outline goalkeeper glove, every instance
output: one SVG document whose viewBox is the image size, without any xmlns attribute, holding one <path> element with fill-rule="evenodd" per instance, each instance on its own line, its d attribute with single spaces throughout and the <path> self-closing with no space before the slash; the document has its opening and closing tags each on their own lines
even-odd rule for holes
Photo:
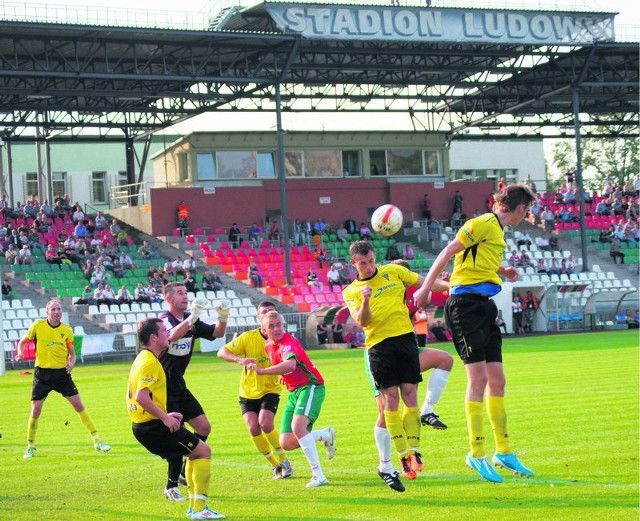
<svg viewBox="0 0 640 521">
<path fill-rule="evenodd" d="M 224 323 L 228 322 L 229 313 L 230 315 L 231 302 L 225 299 L 221 301 L 216 305 L 215 309 L 218 315 L 218 321 Z"/>
<path fill-rule="evenodd" d="M 190 315 L 188 319 L 191 325 L 193 326 L 199 318 L 201 314 L 204 310 L 208 304 L 208 300 L 205 298 L 197 298 L 191 303 L 190 310 Z"/>
</svg>

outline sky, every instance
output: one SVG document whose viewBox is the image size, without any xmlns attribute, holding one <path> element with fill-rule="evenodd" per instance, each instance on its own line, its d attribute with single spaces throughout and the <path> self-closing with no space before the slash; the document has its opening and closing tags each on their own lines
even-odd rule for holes
<svg viewBox="0 0 640 521">
<path fill-rule="evenodd" d="M 547 8 L 553 5 L 566 8 L 614 12 L 621 13 L 615 20 L 619 23 L 627 25 L 640 25 L 640 2 L 635 0 L 558 0 L 554 2 L 547 0 L 538 3 L 534 0 L 523 0 L 474 2 L 470 0 L 448 0 L 433 0 L 432 6 L 437 7 L 439 3 L 443 5 L 453 5 L 457 3 L 462 6 L 478 5 L 509 5 L 516 9 L 520 7 L 532 9 L 538 4 Z M 124 8 L 156 10 L 208 12 L 211 6 L 241 3 L 248 4 L 251 0 L 182 0 L 178 2 L 172 0 L 17 0 L 3 0 L 7 3 L 25 4 L 33 6 L 37 4 L 79 6 L 86 7 L 90 6 L 107 7 L 118 9 Z M 333 0 L 332 3 L 340 3 L 340 0 Z M 391 4 L 391 0 L 381 3 Z M 362 3 L 379 3 L 363 1 Z"/>
</svg>

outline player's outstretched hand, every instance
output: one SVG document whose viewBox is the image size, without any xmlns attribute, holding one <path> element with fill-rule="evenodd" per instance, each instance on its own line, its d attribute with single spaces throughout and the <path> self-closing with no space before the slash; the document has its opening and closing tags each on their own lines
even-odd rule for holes
<svg viewBox="0 0 640 521">
<path fill-rule="evenodd" d="M 196 298 L 191 304 L 190 309 L 190 313 L 189 320 L 192 326 L 197 321 L 202 313 L 206 308 L 208 304 L 208 300 L 205 298 Z"/>
</svg>

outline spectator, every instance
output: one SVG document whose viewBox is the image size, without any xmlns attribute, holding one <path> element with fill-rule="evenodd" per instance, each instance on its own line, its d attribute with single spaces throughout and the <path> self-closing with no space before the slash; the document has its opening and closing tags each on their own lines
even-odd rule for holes
<svg viewBox="0 0 640 521">
<path fill-rule="evenodd" d="M 597 241 L 596 241 L 592 239 L 592 242 L 606 243 L 610 243 L 611 239 L 609 231 L 604 228 L 600 230 L 599 235 Z"/>
<path fill-rule="evenodd" d="M 329 343 L 329 333 L 331 330 L 331 325 L 326 325 L 320 320 L 319 320 L 316 328 L 318 343 L 321 345 Z"/>
<path fill-rule="evenodd" d="M 116 244 L 120 245 L 121 246 L 127 246 L 129 242 L 129 236 L 127 232 L 123 229 L 122 228 L 118 234 L 117 233 L 116 240 Z"/>
<path fill-rule="evenodd" d="M 273 220 L 271 220 L 269 226 L 268 239 L 271 241 L 276 241 L 278 240 L 280 236 L 280 232 L 279 227 L 277 221 Z"/>
<path fill-rule="evenodd" d="M 150 303 L 150 299 L 147 293 L 147 291 L 142 282 L 138 282 L 134 292 L 135 301 L 139 303 Z"/>
<path fill-rule="evenodd" d="M 539 307 L 537 297 L 529 290 L 527 292 L 523 302 L 523 316 L 524 320 L 523 327 L 524 331 L 529 333 L 533 332 L 533 324 L 535 313 Z"/>
<path fill-rule="evenodd" d="M 458 189 L 457 191 L 456 189 L 454 196 L 452 214 L 454 214 L 457 212 L 463 213 L 463 208 L 462 206 L 463 202 L 463 197 Z"/>
<path fill-rule="evenodd" d="M 544 251 L 551 251 L 548 236 L 547 238 L 546 232 L 543 232 L 541 236 L 537 237 L 535 240 L 537 246 L 539 250 Z"/>
<path fill-rule="evenodd" d="M 254 246 L 258 246 L 263 233 L 261 227 L 260 227 L 254 222 L 250 228 L 249 231 L 249 240 Z"/>
<path fill-rule="evenodd" d="M 347 231 L 348 234 L 354 234 L 358 232 L 358 227 L 357 229 L 356 221 L 351 217 L 349 217 L 344 223 L 344 227 Z"/>
<path fill-rule="evenodd" d="M 431 205 L 431 201 L 428 195 L 429 194 L 424 194 L 423 199 L 421 204 L 422 214 L 423 219 L 428 220 L 426 221 L 431 221 L 432 217 Z"/>
<path fill-rule="evenodd" d="M 116 298 L 119 304 L 131 304 L 134 298 L 128 289 L 126 285 L 122 285 L 117 294 Z"/>
<path fill-rule="evenodd" d="M 400 259 L 403 257 L 398 249 L 397 244 L 398 243 L 392 242 L 388 247 L 386 251 L 385 258 L 385 260 L 391 261 L 395 260 Z"/>
<path fill-rule="evenodd" d="M 134 268 L 134 264 L 131 258 L 126 252 L 122 251 L 119 258 L 120 263 L 124 270 L 133 270 Z"/>
<path fill-rule="evenodd" d="M 550 233 L 554 231 L 555 227 L 555 214 L 551 211 L 549 206 L 544 206 L 541 217 L 542 221 L 544 225 L 544 231 Z"/>
<path fill-rule="evenodd" d="M 176 276 L 176 272 L 175 267 L 172 260 L 168 257 L 165 261 L 164 266 L 164 270 L 167 276 L 171 277 L 175 277 Z"/>
<path fill-rule="evenodd" d="M 318 263 L 319 268 L 323 269 L 323 261 L 328 263 L 332 262 L 333 258 L 332 256 L 328 255 L 321 243 L 317 243 L 313 255 L 315 259 Z"/>
<path fill-rule="evenodd" d="M 575 274 L 577 268 L 575 260 L 573 255 L 570 255 L 566 261 L 566 266 L 568 275 L 569 274 Z"/>
<path fill-rule="evenodd" d="M 2 285 L 2 298 L 7 301 L 13 299 L 13 296 L 12 287 L 9 283 L 7 279 L 4 279 Z"/>
<path fill-rule="evenodd" d="M 431 331 L 438 341 L 444 342 L 450 340 L 450 333 L 442 322 L 443 321 L 437 320 L 436 325 L 431 327 Z"/>
<path fill-rule="evenodd" d="M 365 222 L 361 222 L 360 225 L 359 232 L 361 241 L 362 240 L 370 240 L 372 239 L 371 232 L 369 228 Z"/>
<path fill-rule="evenodd" d="M 620 251 L 620 242 L 618 238 L 614 237 L 612 241 L 609 254 L 613 260 L 615 265 L 617 263 L 617 259 L 620 258 L 621 262 L 619 263 L 624 264 L 625 254 Z"/>
<path fill-rule="evenodd" d="M 506 323 L 504 320 L 501 309 L 498 309 L 498 310 L 495 322 L 498 327 L 503 329 L 505 335 L 509 334 L 507 332 Z"/>
<path fill-rule="evenodd" d="M 352 268 L 350 263 L 346 263 L 338 265 L 338 270 L 340 274 L 340 285 L 350 284 L 355 278 L 355 274 Z"/>
<path fill-rule="evenodd" d="M 88 236 L 88 230 L 86 225 L 84 221 L 78 221 L 74 229 L 74 236 L 77 238 L 84 238 Z"/>
<path fill-rule="evenodd" d="M 319 281 L 318 276 L 313 266 L 311 266 L 309 271 L 307 274 L 307 283 L 311 288 L 316 287 L 320 290 L 322 290 L 323 286 L 323 284 Z"/>
<path fill-rule="evenodd" d="M 172 263 L 172 270 L 175 274 L 175 276 L 182 275 L 184 275 L 183 262 L 180 256 L 177 256 Z"/>
<path fill-rule="evenodd" d="M 105 229 L 107 223 L 107 219 L 106 218 L 101 211 L 98 211 L 94 221 L 96 230 L 101 231 Z"/>
<path fill-rule="evenodd" d="M 45 261 L 51 264 L 56 264 L 60 265 L 61 263 L 61 259 L 57 251 L 52 244 L 49 244 L 45 253 Z"/>
<path fill-rule="evenodd" d="M 97 305 L 106 304 L 108 305 L 110 302 L 106 299 L 105 294 L 105 288 L 102 282 L 99 282 L 96 286 L 93 293 L 93 298 Z"/>
<path fill-rule="evenodd" d="M 332 331 L 333 343 L 344 343 L 344 327 L 342 323 L 336 320 L 332 325 Z"/>
<path fill-rule="evenodd" d="M 512 250 L 512 251 L 508 261 L 510 266 L 514 267 L 521 266 L 522 264 L 520 256 L 517 251 L 516 249 Z"/>
<path fill-rule="evenodd" d="M 32 265 L 33 263 L 32 254 L 29 246 L 25 244 L 19 251 L 16 261 L 16 264 L 25 265 Z"/>
<path fill-rule="evenodd" d="M 411 244 L 408 243 L 404 245 L 402 253 L 402 258 L 406 260 L 411 260 L 415 259 L 415 253 L 411 245 Z"/>
<path fill-rule="evenodd" d="M 114 241 L 117 241 L 118 237 L 118 235 L 122 230 L 122 229 L 117 219 L 113 219 L 109 229 L 111 236 Z"/>
<path fill-rule="evenodd" d="M 251 258 L 250 263 L 248 267 L 248 275 L 250 280 L 252 281 L 255 288 L 259 288 L 263 286 L 263 279 L 258 267 L 255 262 L 255 259 Z"/>
<path fill-rule="evenodd" d="M 148 241 L 149 240 L 144 239 L 143 242 L 142 246 L 139 247 L 137 251 L 144 260 L 150 260 L 154 255 L 154 253 Z"/>
<path fill-rule="evenodd" d="M 560 247 L 559 246 L 559 235 L 557 230 L 553 230 L 549 239 L 549 245 L 551 250 L 554 251 L 559 251 Z"/>
<path fill-rule="evenodd" d="M 551 261 L 548 272 L 551 276 L 551 274 L 560 275 L 561 271 L 559 267 L 555 258 L 554 257 Z"/>
<path fill-rule="evenodd" d="M 95 269 L 91 277 L 91 284 L 95 289 L 100 284 L 105 284 L 110 282 L 110 275 L 106 271 L 104 266 L 97 264 Z"/>
<path fill-rule="evenodd" d="M 116 297 L 116 295 L 112 288 L 111 284 L 106 284 L 104 287 L 103 295 L 105 299 L 107 304 L 111 305 L 113 304 L 117 304 Z"/>
<path fill-rule="evenodd" d="M 340 287 L 341 285 L 340 278 L 340 274 L 335 264 L 332 264 L 328 271 L 326 275 L 327 277 L 327 281 L 329 285 L 331 290 L 333 291 L 333 287 L 336 286 Z"/>
<path fill-rule="evenodd" d="M 176 211 L 177 221 L 177 226 L 179 229 L 182 236 L 185 236 L 187 233 L 189 225 L 189 209 L 184 200 L 182 200 L 177 207 Z"/>
<path fill-rule="evenodd" d="M 213 291 L 217 292 L 223 289 L 222 281 L 217 273 L 213 270 L 205 273 L 203 277 L 202 282 L 203 290 L 208 291 Z"/>
<path fill-rule="evenodd" d="M 526 268 L 527 267 L 533 267 L 535 266 L 533 261 L 530 256 L 525 250 L 521 250 L 520 258 L 521 266 Z"/>
<path fill-rule="evenodd" d="M 91 285 L 86 285 L 84 289 L 81 294 L 80 298 L 74 303 L 77 305 L 92 305 L 97 304 L 93 297 L 93 289 Z"/>
<path fill-rule="evenodd" d="M 145 289 L 147 297 L 149 298 L 149 302 L 152 303 L 161 303 L 162 299 L 158 293 L 152 281 L 148 281 L 147 286 Z"/>
<path fill-rule="evenodd" d="M 549 273 L 545 260 L 541 258 L 541 259 L 538 260 L 537 269 L 537 273 L 549 274 L 547 273 Z"/>
<path fill-rule="evenodd" d="M 191 270 L 185 269 L 184 272 L 184 277 L 183 284 L 188 292 L 195 293 L 198 291 L 197 284 L 196 276 Z"/>
<path fill-rule="evenodd" d="M 238 247 L 239 239 L 242 234 L 242 230 L 238 227 L 237 223 L 234 222 L 230 228 L 228 234 L 228 239 L 231 246 L 235 248 Z"/>
<path fill-rule="evenodd" d="M 464 220 L 463 215 L 461 211 L 457 211 L 452 214 L 451 221 L 451 225 L 453 228 L 457 228 L 461 227 L 464 222 Z"/>
<path fill-rule="evenodd" d="M 343 243 L 346 243 L 348 240 L 348 232 L 344 225 L 345 224 L 341 224 L 336 232 L 337 239 Z"/>
<path fill-rule="evenodd" d="M 525 246 L 529 251 L 532 244 L 532 242 L 528 233 L 528 232 L 524 231 L 519 238 L 516 243 L 518 247 L 520 247 Z"/>
<path fill-rule="evenodd" d="M 507 185 L 504 177 L 502 177 L 499 182 L 497 186 L 497 191 L 500 192 L 505 188 L 506 188 Z"/>
<path fill-rule="evenodd" d="M 196 273 L 197 267 L 196 262 L 193 256 L 188 257 L 190 258 L 185 259 L 182 266 L 185 273 L 188 271 L 192 273 Z"/>
<path fill-rule="evenodd" d="M 313 227 L 313 234 L 316 235 L 323 235 L 328 231 L 328 227 L 324 220 L 322 218 L 318 218 Z"/>
<path fill-rule="evenodd" d="M 126 276 L 126 271 L 121 264 L 119 259 L 117 257 L 113 262 L 112 266 L 110 268 L 116 278 L 119 279 L 125 276 Z"/>
<path fill-rule="evenodd" d="M 523 314 L 523 302 L 522 298 L 520 294 L 516 293 L 513 298 L 512 305 L 512 313 L 514 324 L 513 328 L 515 334 L 523 334 L 524 330 L 522 326 Z"/>
</svg>

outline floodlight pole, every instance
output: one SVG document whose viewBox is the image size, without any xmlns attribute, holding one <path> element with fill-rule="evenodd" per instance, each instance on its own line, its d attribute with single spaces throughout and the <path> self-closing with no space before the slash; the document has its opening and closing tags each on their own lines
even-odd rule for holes
<svg viewBox="0 0 640 521">
<path fill-rule="evenodd" d="M 292 285 L 290 257 L 288 215 L 286 193 L 285 157 L 284 152 L 284 131 L 282 127 L 280 82 L 275 84 L 277 131 L 278 165 L 278 175 L 280 191 L 281 208 L 283 245 L 285 266 L 286 285 Z"/>
<path fill-rule="evenodd" d="M 579 107 L 579 89 L 574 87 L 573 94 L 574 128 L 576 147 L 576 167 L 575 178 L 578 195 L 577 199 L 579 203 L 580 210 L 579 214 L 580 228 L 580 234 L 583 264 L 582 269 L 583 272 L 588 272 L 589 268 L 587 248 L 585 211 L 584 192 L 582 172 L 582 158 Z"/>
</svg>

